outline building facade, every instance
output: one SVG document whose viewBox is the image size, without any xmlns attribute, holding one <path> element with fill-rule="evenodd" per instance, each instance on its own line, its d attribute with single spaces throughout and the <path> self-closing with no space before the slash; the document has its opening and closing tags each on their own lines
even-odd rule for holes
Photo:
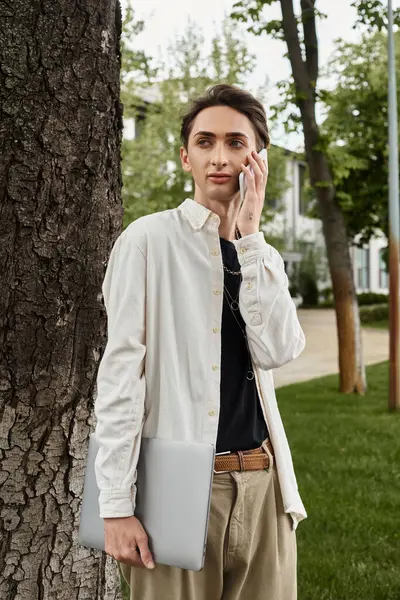
<svg viewBox="0 0 400 600">
<path fill-rule="evenodd" d="M 277 212 L 273 219 L 263 228 L 267 238 L 283 240 L 278 248 L 283 256 L 287 272 L 290 277 L 299 263 L 312 252 L 318 276 L 317 282 L 320 289 L 330 286 L 330 282 L 321 220 L 308 215 L 313 207 L 315 200 L 307 193 L 306 180 L 307 167 L 305 162 L 299 158 L 297 154 L 286 150 L 286 169 L 288 186 L 282 197 L 276 205 Z"/>
<path fill-rule="evenodd" d="M 301 261 L 308 249 L 312 248 L 318 259 L 317 270 L 319 274 L 318 281 L 318 286 L 320 290 L 331 286 L 321 220 L 308 216 L 314 200 L 310 201 L 305 184 L 307 169 L 306 163 L 298 158 L 296 154 L 287 151 L 287 175 L 289 186 L 281 201 L 281 211 L 276 216 L 264 229 L 267 236 L 277 237 L 282 236 L 284 243 L 281 253 L 285 261 L 288 274 L 292 272 L 295 264 Z M 387 238 L 381 233 L 370 240 L 369 244 L 362 248 L 351 246 L 350 253 L 353 266 L 354 278 L 357 293 L 370 292 L 385 294 L 389 294 L 389 280 L 384 258 L 387 245 Z"/>
<path fill-rule="evenodd" d="M 362 248 L 352 247 L 351 251 L 354 273 L 354 279 L 356 287 L 358 293 L 367 292 L 372 292 L 384 294 L 389 294 L 389 279 L 384 258 L 387 246 L 387 238 L 381 234 L 370 240 L 369 244 Z"/>
</svg>

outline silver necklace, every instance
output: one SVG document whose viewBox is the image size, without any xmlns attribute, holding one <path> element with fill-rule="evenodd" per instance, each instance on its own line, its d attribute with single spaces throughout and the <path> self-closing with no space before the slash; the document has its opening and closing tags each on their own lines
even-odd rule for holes
<svg viewBox="0 0 400 600">
<path fill-rule="evenodd" d="M 240 276 L 241 275 L 241 271 L 233 271 L 229 270 L 223 263 L 223 267 L 225 271 L 231 274 L 236 276 Z M 241 238 L 241 235 L 239 230 L 236 226 L 235 232 L 235 236 L 237 240 Z"/>
<path fill-rule="evenodd" d="M 249 368 L 246 377 L 249 381 L 253 380 L 255 376 L 252 367 L 250 351 L 248 343 L 247 336 L 245 332 L 241 326 L 235 312 L 239 310 L 239 305 L 238 301 L 240 290 L 241 280 L 239 284 L 239 288 L 237 296 L 235 300 L 232 297 L 224 283 L 224 289 L 225 297 L 227 301 L 232 313 L 244 337 L 246 344 L 248 354 Z M 241 271 L 237 272 L 233 272 L 228 269 L 223 265 L 225 270 L 234 275 L 241 275 Z M 238 232 L 238 229 L 235 231 Z"/>
<path fill-rule="evenodd" d="M 234 300 L 230 294 L 230 293 L 224 283 L 224 288 L 226 292 L 226 293 L 229 297 L 229 303 L 232 310 L 235 311 L 239 310 L 239 304 L 238 300 L 240 292 L 240 285 L 239 283 L 239 288 L 237 296 L 235 300 Z"/>
<path fill-rule="evenodd" d="M 233 271 L 229 270 L 223 263 L 223 267 L 225 271 L 231 274 L 236 276 L 240 276 L 241 275 L 241 271 Z"/>
<path fill-rule="evenodd" d="M 248 355 L 249 365 L 249 369 L 245 377 L 250 381 L 254 379 L 255 377 L 252 367 L 250 351 L 246 334 L 242 328 L 238 319 L 235 313 L 239 310 L 239 305 L 238 301 L 240 292 L 241 279 L 237 296 L 235 301 L 232 297 L 224 283 L 224 291 L 226 300 L 233 315 L 244 337 L 246 344 Z M 241 276 L 241 271 L 231 271 L 223 264 L 224 270 L 233 275 L 237 276 Z M 241 235 L 239 230 L 236 226 L 235 235 L 236 239 L 240 239 Z"/>
</svg>

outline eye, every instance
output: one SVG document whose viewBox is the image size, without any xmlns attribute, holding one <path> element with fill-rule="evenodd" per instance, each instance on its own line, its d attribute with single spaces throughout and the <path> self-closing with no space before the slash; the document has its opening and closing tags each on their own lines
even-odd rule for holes
<svg viewBox="0 0 400 600">
<path fill-rule="evenodd" d="M 204 145 L 203 142 L 207 142 L 208 144 L 209 140 L 207 139 L 201 139 L 198 141 L 198 145 L 202 146 Z"/>
<path fill-rule="evenodd" d="M 236 141 L 239 145 L 240 143 L 240 146 L 233 146 L 236 147 L 243 147 L 244 144 L 243 143 L 241 140 L 235 139 L 237 140 L 232 140 L 231 143 L 236 143 Z"/>
</svg>

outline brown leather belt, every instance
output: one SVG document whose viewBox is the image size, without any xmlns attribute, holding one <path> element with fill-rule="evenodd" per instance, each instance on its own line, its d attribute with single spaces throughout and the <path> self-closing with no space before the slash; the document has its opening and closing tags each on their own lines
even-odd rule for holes
<svg viewBox="0 0 400 600">
<path fill-rule="evenodd" d="M 234 452 L 227 454 L 217 455 L 215 458 L 214 472 L 241 471 L 270 469 L 270 457 L 262 445 L 261 447 L 251 450 Z M 274 456 L 272 445 L 269 438 L 265 444 L 269 452 Z"/>
</svg>

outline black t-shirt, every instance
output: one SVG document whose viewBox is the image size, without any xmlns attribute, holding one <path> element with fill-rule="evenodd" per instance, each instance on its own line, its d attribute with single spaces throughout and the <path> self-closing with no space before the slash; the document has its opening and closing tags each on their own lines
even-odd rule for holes
<svg viewBox="0 0 400 600">
<path fill-rule="evenodd" d="M 257 448 L 268 436 L 268 431 L 263 415 L 258 395 L 255 379 L 247 380 L 247 372 L 252 368 L 244 336 L 230 308 L 224 292 L 221 337 L 221 388 L 220 413 L 216 448 L 216 452 L 247 450 Z M 235 246 L 232 242 L 220 237 L 220 243 L 223 261 L 227 268 L 233 271 L 240 271 L 240 267 Z M 241 279 L 241 275 L 230 275 L 224 268 L 224 282 L 231 297 L 239 302 L 238 295 Z M 239 322 L 241 327 L 245 332 L 245 324 L 239 310 L 235 310 L 235 315 Z"/>
</svg>

